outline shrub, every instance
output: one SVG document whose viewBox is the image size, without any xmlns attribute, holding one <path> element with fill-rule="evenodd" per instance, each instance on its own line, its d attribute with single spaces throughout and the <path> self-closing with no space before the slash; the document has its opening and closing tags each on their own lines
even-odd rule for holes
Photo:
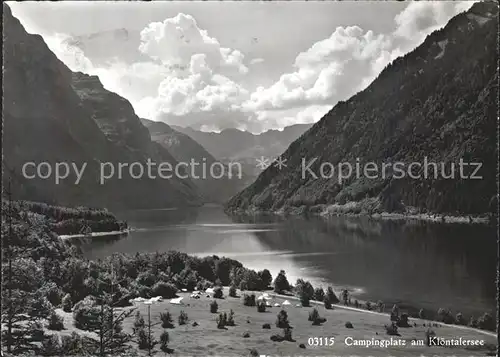
<svg viewBox="0 0 500 357">
<path fill-rule="evenodd" d="M 49 321 L 48 328 L 49 330 L 60 331 L 64 329 L 63 318 L 60 316 L 54 311 L 53 311 L 49 317 Z"/>
<path fill-rule="evenodd" d="M 246 306 L 256 306 L 256 301 L 255 296 L 254 294 L 250 295 L 244 294 L 243 298 L 245 307 Z"/>
<path fill-rule="evenodd" d="M 442 322 L 446 324 L 452 324 L 454 321 L 454 319 L 452 315 L 450 310 L 446 310 L 442 308 L 441 307 L 438 311 L 438 321 Z"/>
<path fill-rule="evenodd" d="M 254 348 L 253 347 L 250 351 L 250 357 L 259 357 L 260 355 L 256 349 Z"/>
<path fill-rule="evenodd" d="M 151 287 L 157 283 L 157 276 L 155 275 L 151 272 L 147 271 L 148 272 L 141 272 L 136 279 L 136 282 L 141 285 L 148 287 Z"/>
<path fill-rule="evenodd" d="M 138 330 L 137 335 L 137 340 L 138 348 L 141 350 L 149 350 L 154 348 L 158 343 L 158 341 L 151 334 L 151 337 L 147 334 L 144 328 L 142 328 Z"/>
<path fill-rule="evenodd" d="M 380 300 L 378 300 L 376 305 L 378 312 L 379 312 L 383 313 L 385 309 L 385 304 Z"/>
<path fill-rule="evenodd" d="M 169 334 L 167 331 L 163 331 L 161 335 L 160 336 L 160 350 L 164 352 L 165 353 L 169 353 L 170 351 L 170 347 L 169 349 L 168 345 L 170 341 Z"/>
<path fill-rule="evenodd" d="M 76 332 L 72 332 L 71 336 L 63 335 L 61 337 L 61 354 L 64 355 L 80 355 L 83 349 L 83 342 L 81 337 Z"/>
<path fill-rule="evenodd" d="M 61 304 L 62 294 L 62 290 L 53 282 L 49 282 L 44 284 L 41 288 L 43 296 L 45 296 L 50 303 L 55 307 L 59 306 Z"/>
<path fill-rule="evenodd" d="M 264 290 L 265 289 L 271 285 L 272 281 L 272 276 L 269 270 L 268 269 L 264 269 L 264 270 L 258 272 L 258 276 L 259 275 L 263 285 Z"/>
<path fill-rule="evenodd" d="M 134 334 L 137 334 L 139 330 L 144 329 L 145 327 L 145 321 L 139 311 L 136 311 L 135 318 L 133 326 L 133 330 Z"/>
<path fill-rule="evenodd" d="M 151 294 L 154 296 L 160 296 L 164 298 L 173 298 L 176 296 L 177 290 L 176 286 L 172 284 L 161 281 L 153 285 L 151 290 Z"/>
<path fill-rule="evenodd" d="M 229 287 L 229 296 L 232 297 L 237 297 L 237 290 L 235 286 L 234 285 L 231 285 L 230 289 Z"/>
<path fill-rule="evenodd" d="M 426 345 L 429 346 L 430 346 L 430 341 L 432 337 L 436 336 L 435 332 L 432 329 L 428 328 L 425 333 L 426 341 Z"/>
<path fill-rule="evenodd" d="M 314 300 L 319 301 L 324 301 L 325 297 L 325 293 L 323 289 L 321 288 L 316 288 L 314 291 Z"/>
<path fill-rule="evenodd" d="M 462 314 L 462 313 L 458 312 L 460 313 L 457 313 L 455 319 L 455 323 L 458 325 L 465 325 L 465 320 Z"/>
<path fill-rule="evenodd" d="M 304 349 L 306 348 L 305 344 L 301 343 L 300 345 L 299 343 L 299 348 Z"/>
<path fill-rule="evenodd" d="M 331 286 L 327 288 L 326 297 L 330 302 L 332 304 L 336 304 L 340 302 L 338 298 L 334 292 Z"/>
<path fill-rule="evenodd" d="M 246 269 L 240 278 L 241 278 L 239 286 L 241 290 L 262 290 L 266 288 L 265 284 L 263 283 L 261 278 L 259 274 L 252 270 Z"/>
<path fill-rule="evenodd" d="M 495 327 L 495 322 L 491 315 L 489 313 L 485 313 L 479 318 L 477 322 L 477 326 L 481 329 L 493 331 L 495 331 L 496 325 Z"/>
<path fill-rule="evenodd" d="M 320 317 L 317 309 L 313 309 L 313 310 L 309 315 L 309 321 L 312 321 L 312 325 L 319 325 L 325 322 L 326 322 L 326 318 L 324 318 Z"/>
<path fill-rule="evenodd" d="M 332 305 L 329 299 L 326 297 L 324 301 L 324 305 L 325 309 L 332 309 Z"/>
<path fill-rule="evenodd" d="M 257 305 L 257 311 L 262 313 L 265 312 L 266 312 L 266 303 L 264 301 L 260 301 Z"/>
<path fill-rule="evenodd" d="M 60 354 L 61 348 L 61 344 L 57 335 L 50 335 L 42 341 L 42 345 L 41 352 L 42 356 L 54 356 Z"/>
<path fill-rule="evenodd" d="M 262 328 L 265 329 L 271 329 L 271 327 L 269 323 L 266 323 L 262 325 Z"/>
<path fill-rule="evenodd" d="M 302 280 L 303 279 L 298 279 L 295 288 L 300 299 L 304 307 L 305 306 L 309 306 L 309 301 L 314 298 L 314 289 L 311 284 L 310 282 Z M 306 305 L 303 304 L 306 303 Z"/>
<path fill-rule="evenodd" d="M 399 318 L 399 306 L 396 304 L 394 304 L 392 309 L 391 312 L 391 316 L 395 316 Z"/>
<path fill-rule="evenodd" d="M 308 322 L 309 321 L 314 321 L 319 318 L 319 313 L 317 309 L 315 307 L 309 314 Z"/>
<path fill-rule="evenodd" d="M 244 332 L 242 336 L 245 338 L 249 338 L 250 337 L 250 333 L 248 332 Z"/>
<path fill-rule="evenodd" d="M 226 326 L 235 326 L 234 315 L 235 315 L 233 310 L 231 309 L 228 317 L 227 318 Z"/>
<path fill-rule="evenodd" d="M 276 327 L 281 328 L 287 328 L 290 326 L 289 324 L 287 312 L 284 310 L 282 310 L 278 313 L 276 323 Z"/>
<path fill-rule="evenodd" d="M 292 329 L 289 327 L 287 327 L 283 329 L 284 334 L 283 339 L 287 341 L 291 341 L 292 342 L 294 341 L 292 337 Z"/>
<path fill-rule="evenodd" d="M 408 318 L 409 318 L 407 313 L 402 313 L 398 321 L 397 322 L 397 326 L 400 327 L 410 327 Z"/>
<path fill-rule="evenodd" d="M 398 328 L 396 324 L 394 323 L 393 323 L 389 325 L 385 325 L 386 333 L 389 335 L 399 335 L 398 332 Z"/>
<path fill-rule="evenodd" d="M 218 305 L 216 301 L 215 300 L 210 303 L 210 312 L 213 313 L 217 313 L 218 309 Z"/>
<path fill-rule="evenodd" d="M 303 307 L 309 307 L 310 305 L 310 301 L 309 297 L 305 294 L 304 294 L 300 296 L 300 301 Z"/>
<path fill-rule="evenodd" d="M 348 320 L 345 324 L 345 327 L 348 328 L 353 328 L 353 324 L 349 321 Z"/>
<path fill-rule="evenodd" d="M 223 297 L 223 291 L 221 287 L 219 285 L 218 287 L 214 288 L 214 292 L 213 297 L 218 299 L 222 299 Z"/>
<path fill-rule="evenodd" d="M 74 306 L 73 311 L 73 316 L 75 327 L 79 328 L 79 329 L 91 331 L 95 329 L 99 324 L 101 311 L 96 305 L 95 300 L 87 296 L 85 299 L 79 302 Z"/>
<path fill-rule="evenodd" d="M 225 312 L 224 313 L 220 313 L 216 320 L 217 324 L 217 328 L 220 329 L 224 329 L 227 323 L 227 316 Z"/>
<path fill-rule="evenodd" d="M 195 327 L 199 325 L 195 320 L 192 324 L 193 327 Z"/>
<path fill-rule="evenodd" d="M 281 293 L 287 290 L 290 290 L 290 286 L 285 274 L 285 270 L 281 270 L 280 272 L 275 279 L 274 284 L 274 291 L 277 293 Z"/>
<path fill-rule="evenodd" d="M 168 311 L 164 312 L 166 313 L 160 313 L 160 318 L 162 322 L 162 328 L 174 328 L 172 316 L 170 312 Z"/>
<path fill-rule="evenodd" d="M 134 293 L 133 291 L 134 295 L 144 298 L 149 298 L 153 296 L 153 293 L 152 288 L 143 285 L 137 284 Z"/>
<path fill-rule="evenodd" d="M 187 323 L 188 319 L 188 317 L 187 313 L 182 310 L 181 310 L 179 315 L 178 320 L 179 325 L 183 325 Z"/>
<path fill-rule="evenodd" d="M 366 310 L 370 310 L 370 311 L 372 310 L 372 306 L 371 302 L 367 301 L 365 303 L 365 308 Z"/>
<path fill-rule="evenodd" d="M 474 316 L 471 316 L 471 317 L 468 324 L 469 327 L 477 328 L 478 327 L 478 323 Z"/>
<path fill-rule="evenodd" d="M 63 311 L 67 312 L 71 312 L 73 307 L 72 298 L 71 300 L 71 296 L 69 293 L 65 295 L 62 300 L 62 305 Z"/>
</svg>

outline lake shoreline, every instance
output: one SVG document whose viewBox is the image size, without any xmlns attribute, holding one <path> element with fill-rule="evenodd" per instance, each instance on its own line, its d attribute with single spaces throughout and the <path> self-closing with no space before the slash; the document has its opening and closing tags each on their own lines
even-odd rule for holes
<svg viewBox="0 0 500 357">
<path fill-rule="evenodd" d="M 60 239 L 65 240 L 75 239 L 82 238 L 89 238 L 98 237 L 113 236 L 124 235 L 134 230 L 132 228 L 128 228 L 123 230 L 117 231 L 109 231 L 97 232 L 93 232 L 86 234 L 78 234 L 62 235 L 58 235 Z"/>
<path fill-rule="evenodd" d="M 456 215 L 433 213 L 416 213 L 411 209 L 407 212 L 378 212 L 374 213 L 364 212 L 356 212 L 356 207 L 347 204 L 343 205 L 334 204 L 332 205 L 318 205 L 310 207 L 303 206 L 297 207 L 288 207 L 277 210 L 264 210 L 252 208 L 248 209 L 225 209 L 224 211 L 230 215 L 247 215 L 252 216 L 267 215 L 271 215 L 283 217 L 292 216 L 306 216 L 308 215 L 325 218 L 336 217 L 366 217 L 381 220 L 404 221 L 418 221 L 449 224 L 484 225 L 489 225 L 495 223 L 487 216 L 481 215 Z"/>
</svg>

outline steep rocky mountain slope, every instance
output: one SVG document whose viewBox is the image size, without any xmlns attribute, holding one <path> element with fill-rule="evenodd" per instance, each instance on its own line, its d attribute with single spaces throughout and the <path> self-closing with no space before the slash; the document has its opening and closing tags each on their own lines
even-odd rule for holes
<svg viewBox="0 0 500 357">
<path fill-rule="evenodd" d="M 459 214 L 479 214 L 496 211 L 497 105 L 498 86 L 497 47 L 498 7 L 496 3 L 475 3 L 468 12 L 457 15 L 442 29 L 434 32 L 416 49 L 387 66 L 371 85 L 345 102 L 340 102 L 304 135 L 290 145 L 283 155 L 287 166 L 281 169 L 271 165 L 251 185 L 228 202 L 228 210 L 276 210 L 300 207 L 304 209 L 322 209 L 347 203 L 358 211 L 399 211 L 415 207 L 420 211 Z M 388 170 L 385 178 L 381 177 L 381 164 L 404 162 L 406 170 L 412 162 L 421 163 L 421 167 L 413 166 L 412 175 L 419 178 L 401 177 L 394 167 Z M 450 174 L 451 163 L 455 163 L 455 179 L 434 176 L 434 167 L 428 168 L 429 177 L 423 178 L 425 158 L 430 163 L 445 163 L 446 175 Z M 458 163 L 462 157 L 465 163 L 481 163 L 483 167 L 474 175 L 483 179 L 460 179 Z M 355 172 L 350 178 L 339 183 L 337 163 L 350 162 Z M 363 177 L 363 165 L 372 161 L 379 166 L 379 179 Z M 467 166 L 463 174 L 470 177 L 477 167 Z M 356 178 L 355 165 L 359 157 L 361 176 Z M 313 158 L 318 158 L 309 168 L 318 178 L 305 169 Z M 331 178 L 329 169 L 324 163 L 331 163 L 335 170 Z M 323 176 L 319 172 L 323 163 Z"/>
<path fill-rule="evenodd" d="M 312 126 L 312 124 L 297 124 L 285 128 L 281 131 L 277 130 L 271 130 L 257 135 L 236 129 L 225 129 L 219 133 L 198 131 L 191 128 L 185 128 L 176 126 L 172 126 L 176 131 L 184 133 L 200 144 L 217 159 L 223 162 L 238 161 L 243 165 L 246 173 L 253 179 L 261 173 L 260 169 L 256 167 L 256 159 L 262 156 L 269 158 L 273 158 L 279 155 L 295 140 Z"/>
<path fill-rule="evenodd" d="M 195 176 L 191 175 L 190 177 L 193 183 L 198 186 L 205 199 L 210 202 L 222 203 L 226 201 L 239 191 L 245 187 L 248 182 L 248 176 L 242 174 L 240 179 L 238 171 L 234 167 L 231 177 L 228 177 L 229 173 L 229 167 L 225 166 L 226 175 L 220 179 L 214 178 L 209 174 L 204 176 L 202 174 L 202 164 L 208 168 L 207 173 L 209 173 L 209 167 L 218 161 L 202 146 L 189 136 L 174 129 L 166 123 L 153 121 L 146 119 L 141 119 L 142 123 L 149 131 L 152 140 L 167 149 L 177 161 L 188 163 L 192 160 L 198 164 Z"/>
<path fill-rule="evenodd" d="M 41 36 L 28 34 L 18 20 L 12 16 L 10 9 L 4 3 L 4 47 L 3 156 L 4 184 L 11 176 L 16 199 L 23 199 L 68 205 L 104 206 L 110 208 L 139 208 L 181 206 L 199 204 L 200 200 L 196 187 L 190 180 L 173 179 L 133 179 L 126 168 L 121 179 L 116 175 L 101 185 L 99 181 L 101 163 L 111 162 L 117 171 L 119 163 L 140 162 L 145 168 L 148 157 L 153 162 L 168 162 L 175 166 L 176 161 L 163 147 L 151 141 L 148 130 L 142 125 L 129 102 L 115 94 L 104 89 L 98 78 L 70 71 L 49 49 Z M 22 167 L 27 162 L 48 162 L 54 170 L 56 163 L 76 164 L 80 169 L 85 162 L 86 167 L 79 184 L 75 184 L 76 176 L 74 172 L 56 185 L 53 174 L 47 179 L 26 179 L 22 173 Z"/>
</svg>

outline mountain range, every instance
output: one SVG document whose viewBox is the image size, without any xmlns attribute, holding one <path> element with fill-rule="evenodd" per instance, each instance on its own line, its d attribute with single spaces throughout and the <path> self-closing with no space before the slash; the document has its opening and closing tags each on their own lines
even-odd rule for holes
<svg viewBox="0 0 500 357">
<path fill-rule="evenodd" d="M 250 183 L 254 179 L 262 172 L 256 165 L 258 159 L 262 157 L 273 159 L 282 154 L 292 142 L 299 137 L 313 125 L 311 124 L 298 124 L 286 127 L 282 130 L 269 130 L 258 135 L 236 129 L 225 129 L 218 133 L 214 132 L 204 132 L 187 127 L 171 126 L 177 131 L 186 134 L 200 144 L 217 159 L 227 163 L 232 161 L 241 163 L 246 174 L 251 178 Z"/>
<path fill-rule="evenodd" d="M 476 3 L 466 12 L 457 15 L 443 28 L 432 33 L 416 49 L 388 65 L 369 86 L 346 101 L 339 102 L 317 123 L 287 148 L 283 155 L 287 167 L 270 166 L 247 188 L 231 199 L 227 206 L 228 211 L 330 211 L 350 209 L 355 212 L 408 211 L 462 214 L 480 214 L 496 212 L 496 202 L 498 66 L 497 32 L 498 28 L 498 4 L 491 2 Z M 384 176 L 353 175 L 341 181 L 328 168 L 337 168 L 339 163 L 350 163 L 352 168 L 357 162 L 364 165 L 369 162 L 379 165 L 400 162 L 407 166 L 415 162 L 420 163 L 412 173 L 413 177 L 396 175 L 395 166 Z M 426 179 L 422 174 L 424 161 L 444 165 L 447 175 L 459 173 L 459 167 L 451 168 L 452 163 L 458 164 L 462 160 L 471 164 L 466 169 L 466 179 L 449 179 L 433 170 Z M 323 175 L 318 174 L 323 167 Z"/>
<path fill-rule="evenodd" d="M 160 145 L 151 140 L 148 130 L 142 124 L 128 101 L 104 88 L 97 77 L 71 71 L 51 52 L 41 36 L 28 34 L 18 20 L 12 16 L 10 8 L 4 4 L 3 27 L 4 57 L 3 85 L 5 89 L 3 101 L 3 184 L 11 179 L 14 197 L 69 206 L 82 205 L 115 208 L 140 208 L 197 205 L 203 203 L 198 189 L 191 180 L 173 177 L 169 179 L 136 179 L 125 173 L 121 179 L 117 174 L 103 184 L 99 181 L 102 163 L 110 162 L 117 169 L 118 164 L 130 164 L 137 162 L 145 166 L 148 159 L 156 163 L 167 162 L 174 166 L 177 162 L 169 152 Z M 45 179 L 39 178 L 29 179 L 22 173 L 23 165 L 28 162 L 39 163 L 45 162 L 54 170 L 56 164 L 64 162 L 81 168 L 87 165 L 79 183 L 75 185 L 76 175 L 73 171 L 67 178 L 56 183 L 53 175 Z M 46 164 L 42 175 L 48 173 Z"/>
<path fill-rule="evenodd" d="M 217 159 L 211 154 L 201 145 L 189 136 L 173 128 L 164 122 L 157 122 L 146 119 L 141 119 L 142 123 L 149 131 L 152 140 L 159 144 L 169 152 L 179 162 L 189 163 L 191 160 L 200 165 L 200 170 L 195 171 L 196 178 L 191 176 L 192 182 L 198 186 L 206 201 L 218 203 L 223 203 L 246 186 L 252 178 L 245 174 L 242 168 L 241 172 L 235 168 L 232 169 L 231 176 L 229 176 L 229 166 L 224 165 L 225 176 L 221 178 L 214 178 L 209 174 L 202 178 L 201 171 L 201 165 L 205 164 L 209 171 L 210 166 L 214 165 L 214 173 L 218 163 L 219 165 L 224 163 Z"/>
</svg>

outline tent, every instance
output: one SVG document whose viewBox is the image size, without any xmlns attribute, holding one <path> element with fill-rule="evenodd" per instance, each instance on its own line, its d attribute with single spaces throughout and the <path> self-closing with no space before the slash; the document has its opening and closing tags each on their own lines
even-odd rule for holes
<svg viewBox="0 0 500 357">
<path fill-rule="evenodd" d="M 161 302 L 162 300 L 162 296 L 155 296 L 157 297 L 153 297 L 149 299 L 149 301 L 154 302 Z"/>
<path fill-rule="evenodd" d="M 181 297 L 177 298 L 175 298 L 170 300 L 171 305 L 172 304 L 181 305 L 184 303 L 182 302 L 183 298 Z"/>
<path fill-rule="evenodd" d="M 283 306 L 291 305 L 291 303 L 287 300 L 286 300 L 282 303 L 282 307 Z"/>
<path fill-rule="evenodd" d="M 214 289 L 212 288 L 208 288 L 204 291 L 207 293 L 212 294 L 214 293 Z"/>
<path fill-rule="evenodd" d="M 265 300 L 270 298 L 267 296 L 262 295 L 258 297 L 257 300 Z"/>
<path fill-rule="evenodd" d="M 275 307 L 279 307 L 282 306 L 278 303 L 275 303 L 274 306 Z"/>
<path fill-rule="evenodd" d="M 142 297 L 138 297 L 130 300 L 133 302 L 143 302 L 147 300 L 148 299 L 146 299 Z"/>
</svg>

